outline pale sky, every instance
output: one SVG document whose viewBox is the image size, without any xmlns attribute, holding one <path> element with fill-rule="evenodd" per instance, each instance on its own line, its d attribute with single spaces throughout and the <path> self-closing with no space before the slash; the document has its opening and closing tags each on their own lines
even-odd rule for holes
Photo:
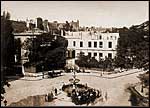
<svg viewBox="0 0 150 108">
<path fill-rule="evenodd" d="M 80 26 L 92 26 L 113 27 L 122 27 L 124 26 L 129 27 L 132 25 L 140 24 L 144 22 L 145 21 L 149 20 L 149 2 L 147 1 L 1 1 L 1 15 L 4 10 L 10 12 L 11 16 L 11 19 L 16 20 L 24 20 L 24 22 L 27 18 L 32 19 L 34 19 L 38 17 L 42 17 L 44 21 L 46 18 L 50 22 L 56 21 L 61 22 L 69 21 L 75 20 L 73 21 L 79 20 L 80 22 Z"/>
</svg>

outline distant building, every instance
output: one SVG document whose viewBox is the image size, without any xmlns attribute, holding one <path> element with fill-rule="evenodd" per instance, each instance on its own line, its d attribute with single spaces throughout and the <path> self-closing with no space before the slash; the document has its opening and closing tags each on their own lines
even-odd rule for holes
<svg viewBox="0 0 150 108">
<path fill-rule="evenodd" d="M 48 25 L 51 30 L 54 29 L 58 29 L 58 25 L 57 21 L 53 21 L 55 22 L 48 22 Z"/>
<path fill-rule="evenodd" d="M 35 38 L 43 33 L 44 32 L 38 29 L 33 30 L 35 31 L 32 30 L 20 33 L 14 33 L 13 36 L 14 34 L 14 39 L 20 40 L 22 46 L 21 47 L 21 51 L 22 52 L 18 53 L 22 55 L 15 54 L 15 56 L 14 54 L 15 58 L 19 58 L 16 56 L 20 56 L 21 58 L 22 69 L 22 73 L 25 74 L 25 71 L 29 70 L 27 71 L 32 72 L 37 72 L 35 71 L 37 70 L 32 67 L 26 68 L 25 69 L 24 64 L 29 61 L 28 55 L 30 51 L 29 50 L 29 49 L 24 48 L 25 46 L 25 44 L 28 39 L 32 39 Z M 16 61 L 18 61 L 17 59 Z"/>
<path fill-rule="evenodd" d="M 29 31 L 37 27 L 37 21 L 33 19 L 29 19 L 31 20 L 27 19 L 26 21 L 27 27 L 27 31 Z"/>
<path fill-rule="evenodd" d="M 26 22 L 22 21 L 13 21 L 12 19 L 12 22 L 13 32 L 17 33 L 24 32 L 26 29 L 27 31 L 27 26 Z"/>
<path fill-rule="evenodd" d="M 78 31 L 79 29 L 79 20 L 77 20 L 77 22 L 72 21 L 71 23 L 70 21 L 70 26 L 72 26 L 73 31 Z"/>
<path fill-rule="evenodd" d="M 95 57 L 98 61 L 100 58 L 105 59 L 105 57 L 107 57 L 114 58 L 116 55 L 117 42 L 119 37 L 119 33 L 112 33 L 106 32 L 108 33 L 103 33 L 99 32 L 95 33 L 91 31 L 88 31 L 84 32 L 67 32 L 65 36 L 67 38 L 68 42 L 68 50 L 67 54 L 70 54 L 67 56 L 71 56 L 70 55 L 75 57 L 75 59 L 77 59 L 81 51 L 82 53 L 83 51 L 84 55 L 89 55 L 91 57 Z M 73 51 L 73 53 L 70 53 L 70 51 Z M 75 53 L 74 54 L 74 55 L 71 54 Z"/>
<path fill-rule="evenodd" d="M 44 30 L 45 31 L 49 32 L 48 20 L 44 20 L 43 22 Z"/>
<path fill-rule="evenodd" d="M 43 22 L 42 18 L 38 17 L 37 20 L 37 28 L 41 29 L 39 30 L 44 30 L 43 23 Z"/>
</svg>

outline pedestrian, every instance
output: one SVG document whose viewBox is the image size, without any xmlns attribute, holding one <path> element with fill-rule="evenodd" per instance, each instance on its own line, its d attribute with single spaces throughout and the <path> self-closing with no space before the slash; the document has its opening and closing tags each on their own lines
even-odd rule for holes
<svg viewBox="0 0 150 108">
<path fill-rule="evenodd" d="M 101 91 L 97 90 L 97 97 L 100 97 L 100 92 Z"/>
<path fill-rule="evenodd" d="M 105 95 L 105 100 L 107 100 L 108 96 L 107 95 L 107 91 Z"/>
<path fill-rule="evenodd" d="M 101 71 L 101 75 L 102 77 L 102 73 Z"/>
<path fill-rule="evenodd" d="M 53 97 L 53 93 L 51 92 L 52 93 L 48 93 L 48 102 L 52 101 Z"/>
<path fill-rule="evenodd" d="M 85 73 L 85 69 L 81 70 L 84 72 L 82 73 Z"/>
<path fill-rule="evenodd" d="M 45 101 L 48 102 L 48 94 L 46 94 L 45 97 Z"/>
<path fill-rule="evenodd" d="M 44 80 L 44 72 L 42 72 L 42 77 Z"/>
<path fill-rule="evenodd" d="M 44 80 L 44 66 L 42 66 L 42 77 Z"/>
<path fill-rule="evenodd" d="M 55 88 L 55 97 L 57 94 L 57 88 Z"/>
</svg>

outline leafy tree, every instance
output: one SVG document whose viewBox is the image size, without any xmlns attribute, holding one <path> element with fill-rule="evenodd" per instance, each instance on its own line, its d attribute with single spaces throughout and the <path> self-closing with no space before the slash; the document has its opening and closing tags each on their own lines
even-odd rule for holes
<svg viewBox="0 0 150 108">
<path fill-rule="evenodd" d="M 6 69 L 6 73 L 4 74 L 8 75 L 13 74 L 14 58 L 14 37 L 12 33 L 13 31 L 12 25 L 10 24 L 12 24 L 10 20 L 9 21 L 10 16 L 11 15 L 7 12 L 6 16 L 1 16 L 1 66 L 3 71 L 4 67 Z M 10 72 L 11 71 L 13 72 Z"/>
<path fill-rule="evenodd" d="M 80 52 L 78 60 L 76 60 L 76 64 L 81 67 L 87 67 L 88 65 L 89 57 L 84 55 L 84 53 L 82 52 Z"/>
<path fill-rule="evenodd" d="M 93 68 L 98 68 L 99 66 L 99 62 L 94 58 L 96 57 L 92 57 L 89 61 L 88 63 L 88 67 Z"/>
<path fill-rule="evenodd" d="M 34 65 L 35 65 L 39 67 L 40 67 L 39 70 L 40 72 L 42 68 L 41 66 L 44 66 L 44 70 L 49 70 L 53 69 L 62 68 L 65 66 L 66 58 L 66 52 L 68 44 L 68 41 L 63 37 L 59 36 L 51 35 L 51 33 L 45 33 L 40 36 L 37 36 L 37 37 L 31 40 L 32 41 L 30 45 L 29 47 L 28 45 L 29 51 L 30 49 L 29 58 L 29 63 L 24 64 L 27 65 L 27 64 Z"/>
<path fill-rule="evenodd" d="M 9 88 L 10 84 L 7 81 L 7 77 L 8 75 L 12 75 L 16 74 L 14 72 L 14 37 L 12 33 L 13 31 L 12 24 L 10 20 L 10 15 L 8 11 L 6 15 L 4 11 L 3 13 L 3 16 L 1 16 L 1 102 L 4 98 L 2 95 L 2 94 L 6 93 L 4 87 L 4 85 L 7 85 Z"/>
<path fill-rule="evenodd" d="M 149 29 L 145 30 L 145 26 L 143 27 L 144 22 L 143 24 L 135 26 L 133 26 L 128 29 L 126 28 L 120 29 L 120 38 L 118 39 L 117 54 L 117 58 L 115 60 L 116 66 L 124 68 L 129 68 L 133 67 L 133 66 L 137 68 L 141 68 L 148 69 L 147 63 L 148 65 L 149 63 Z M 146 35 L 146 39 L 145 37 Z"/>
</svg>

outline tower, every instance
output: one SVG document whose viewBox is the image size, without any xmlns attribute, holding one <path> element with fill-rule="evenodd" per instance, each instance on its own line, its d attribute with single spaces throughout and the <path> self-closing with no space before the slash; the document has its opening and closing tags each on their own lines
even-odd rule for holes
<svg viewBox="0 0 150 108">
<path fill-rule="evenodd" d="M 38 17 L 37 20 L 37 28 L 41 29 L 39 30 L 44 30 L 43 23 L 43 22 L 42 18 Z"/>
</svg>

